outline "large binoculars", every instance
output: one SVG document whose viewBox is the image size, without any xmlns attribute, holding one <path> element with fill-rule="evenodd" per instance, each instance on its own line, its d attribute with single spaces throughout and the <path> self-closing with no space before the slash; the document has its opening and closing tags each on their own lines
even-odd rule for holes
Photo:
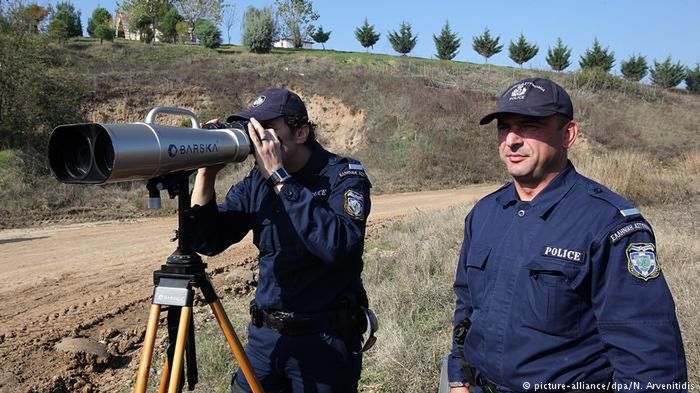
<svg viewBox="0 0 700 393">
<path fill-rule="evenodd" d="M 63 125 L 56 127 L 50 136 L 48 154 L 51 171 L 60 182 L 82 184 L 100 184 L 124 181 L 149 179 L 180 171 L 245 160 L 252 150 L 244 122 L 237 124 L 226 123 L 226 129 L 202 129 L 195 114 L 185 109 L 170 107 L 156 107 L 149 112 L 144 123 L 108 124 L 94 123 Z M 191 128 L 176 127 L 156 124 L 157 114 L 185 115 L 191 119 Z"/>
</svg>

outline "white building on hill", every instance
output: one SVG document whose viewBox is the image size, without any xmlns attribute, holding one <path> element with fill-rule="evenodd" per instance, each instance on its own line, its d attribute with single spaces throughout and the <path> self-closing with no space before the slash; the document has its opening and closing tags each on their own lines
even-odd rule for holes
<svg viewBox="0 0 700 393">
<path fill-rule="evenodd" d="M 294 40 L 291 38 L 281 38 L 273 43 L 273 46 L 277 48 L 294 48 Z M 302 49 L 312 49 L 313 42 L 311 41 L 303 41 Z"/>
</svg>

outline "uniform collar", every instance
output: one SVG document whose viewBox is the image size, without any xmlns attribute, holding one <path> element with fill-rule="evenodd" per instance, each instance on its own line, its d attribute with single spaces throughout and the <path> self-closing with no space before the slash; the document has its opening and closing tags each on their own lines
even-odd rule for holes
<svg viewBox="0 0 700 393">
<path fill-rule="evenodd" d="M 310 142 L 311 154 L 305 165 L 298 171 L 291 174 L 296 177 L 307 178 L 317 175 L 326 164 L 331 154 L 327 151 L 315 140 Z"/>
<path fill-rule="evenodd" d="M 544 220 L 553 208 L 569 191 L 574 184 L 577 173 L 571 161 L 567 161 L 567 167 L 560 173 L 530 202 L 533 208 Z M 510 183 L 496 199 L 501 205 L 505 208 L 520 201 L 514 183 Z"/>
</svg>

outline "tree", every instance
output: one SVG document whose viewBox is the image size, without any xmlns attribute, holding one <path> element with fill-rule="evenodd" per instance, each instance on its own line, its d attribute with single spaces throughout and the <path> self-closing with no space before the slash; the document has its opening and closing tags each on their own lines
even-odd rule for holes
<svg viewBox="0 0 700 393">
<path fill-rule="evenodd" d="M 461 45 L 461 40 L 456 33 L 451 31 L 448 20 L 444 25 L 439 36 L 432 35 L 433 37 L 437 52 L 436 56 L 442 60 L 452 60 L 459 52 L 458 50 Z"/>
<path fill-rule="evenodd" d="M 220 46 L 221 42 L 221 34 L 217 26 L 212 22 L 203 18 L 202 20 L 199 20 L 195 26 L 194 31 L 195 35 L 205 47 L 210 48 L 216 48 Z"/>
<path fill-rule="evenodd" d="M 226 26 L 227 35 L 227 39 L 229 46 L 231 43 L 231 37 L 230 32 L 232 28 L 235 23 L 235 19 L 237 15 L 237 8 L 235 4 L 231 3 L 227 3 L 222 6 L 223 20 L 225 28 Z"/>
<path fill-rule="evenodd" d="M 59 40 L 78 36 L 82 36 L 82 26 L 80 18 L 80 11 L 76 11 L 74 6 L 70 3 L 66 2 L 57 3 L 56 8 L 50 18 L 49 27 L 50 34 L 59 38 Z"/>
<path fill-rule="evenodd" d="M 620 69 L 625 79 L 637 82 L 646 76 L 648 70 L 648 66 L 645 57 L 640 55 L 636 56 L 633 55 L 626 61 L 621 62 Z"/>
<path fill-rule="evenodd" d="M 355 29 L 355 37 L 368 52 L 370 46 L 373 50 L 373 45 L 377 43 L 380 37 L 380 33 L 374 31 L 374 25 L 369 25 L 366 17 L 364 23 L 365 24 Z"/>
<path fill-rule="evenodd" d="M 489 28 L 485 28 L 484 32 L 479 36 L 473 36 L 473 49 L 482 56 L 484 57 L 486 63 L 488 62 L 488 58 L 502 51 L 504 45 L 499 45 L 500 36 L 493 38 L 491 37 Z"/>
<path fill-rule="evenodd" d="M 608 73 L 609 73 L 614 64 L 614 52 L 610 52 L 608 48 L 603 49 L 596 37 L 595 37 L 592 48 L 587 49 L 585 53 L 580 58 L 579 64 L 582 69 L 598 68 Z"/>
<path fill-rule="evenodd" d="M 171 8 L 163 17 L 158 28 L 161 35 L 161 40 L 176 43 L 178 38 L 178 34 L 177 27 L 178 23 L 183 22 L 184 18 L 179 14 L 175 8 Z"/>
<path fill-rule="evenodd" d="M 202 19 L 206 19 L 211 21 L 216 25 L 220 24 L 222 17 L 223 0 L 172 0 L 172 5 L 176 8 L 178 12 L 190 26 L 195 26 L 197 22 Z"/>
<path fill-rule="evenodd" d="M 269 53 L 273 46 L 273 40 L 277 29 L 274 20 L 272 11 L 269 6 L 259 10 L 251 5 L 246 11 L 244 18 L 243 33 L 243 44 L 249 48 L 252 53 Z"/>
<path fill-rule="evenodd" d="M 547 62 L 554 71 L 560 72 L 570 66 L 570 61 L 571 49 L 564 45 L 560 37 L 559 39 L 558 37 L 556 46 L 553 48 L 548 48 L 548 53 L 546 59 Z"/>
<path fill-rule="evenodd" d="M 277 9 L 277 14 L 282 20 L 281 32 L 287 38 L 292 38 L 294 42 L 294 48 L 301 48 L 303 45 L 303 40 L 309 39 L 314 30 L 314 25 L 311 23 L 318 19 L 319 15 L 313 10 L 313 6 L 311 0 L 275 0 L 275 4 Z"/>
<path fill-rule="evenodd" d="M 687 70 L 685 82 L 686 82 L 686 87 L 689 92 L 696 94 L 700 94 L 700 65 L 696 63 L 696 67 L 693 69 L 689 69 Z"/>
<path fill-rule="evenodd" d="M 155 28 L 159 27 L 161 22 L 165 15 L 172 7 L 169 0 L 125 0 L 118 6 L 126 16 L 130 28 L 138 30 L 140 34 L 140 41 L 148 43 L 152 42 L 155 37 Z"/>
<path fill-rule="evenodd" d="M 42 7 L 35 3 L 33 3 L 25 7 L 23 11 L 23 18 L 26 22 L 30 31 L 33 33 L 39 33 L 39 28 L 44 20 L 48 17 L 52 9 L 50 5 L 46 7 Z"/>
<path fill-rule="evenodd" d="M 525 38 L 524 34 L 521 33 L 516 43 L 511 41 L 509 47 L 509 57 L 522 68 L 522 64 L 527 62 L 536 56 L 539 50 L 538 46 L 534 44 L 529 43 Z"/>
<path fill-rule="evenodd" d="M 413 50 L 417 42 L 417 36 L 418 35 L 414 36 L 411 31 L 411 27 L 410 23 L 406 22 L 402 22 L 399 28 L 399 32 L 394 31 L 388 33 L 388 38 L 394 50 L 400 53 L 404 56 L 409 53 Z"/>
<path fill-rule="evenodd" d="M 187 22 L 183 21 L 181 21 L 176 23 L 175 29 L 177 34 L 177 38 L 179 42 L 184 42 L 191 38 L 190 33 L 190 26 Z"/>
<path fill-rule="evenodd" d="M 112 17 L 108 10 L 104 8 L 98 7 L 93 11 L 92 15 L 88 20 L 87 32 L 90 37 L 96 37 L 95 30 L 98 25 L 103 24 L 110 24 Z"/>
<path fill-rule="evenodd" d="M 153 23 L 153 19 L 149 15 L 145 14 L 140 14 L 136 21 L 135 25 L 140 34 L 140 42 L 150 43 L 154 40 L 155 34 L 152 28 Z"/>
<path fill-rule="evenodd" d="M 686 67 L 679 63 L 673 64 L 670 55 L 662 63 L 658 63 L 655 59 L 654 63 L 654 67 L 650 69 L 650 74 L 653 85 L 654 84 L 664 88 L 671 88 L 675 87 L 683 81 L 686 77 Z"/>
<path fill-rule="evenodd" d="M 108 24 L 98 24 L 94 29 L 94 37 L 99 38 L 100 42 L 101 46 L 104 40 L 112 41 L 114 38 L 116 33 L 114 29 Z"/>
<path fill-rule="evenodd" d="M 325 42 L 327 42 L 331 34 L 331 31 L 324 31 L 322 26 L 319 26 L 317 30 L 311 35 L 311 37 L 315 42 L 320 43 L 321 43 L 324 50 L 325 50 Z"/>
</svg>

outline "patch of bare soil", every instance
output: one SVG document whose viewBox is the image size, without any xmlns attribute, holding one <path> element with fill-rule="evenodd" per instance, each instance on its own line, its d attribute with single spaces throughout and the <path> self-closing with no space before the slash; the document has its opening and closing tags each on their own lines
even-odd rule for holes
<svg viewBox="0 0 700 393">
<path fill-rule="evenodd" d="M 175 247 L 169 240 L 177 223 L 175 218 L 154 218 L 123 222 L 90 223 L 0 231 L 0 305 L 0 392 L 111 392 L 128 386 L 136 373 L 153 287 L 152 272 L 158 269 Z M 462 189 L 378 196 L 374 198 L 368 233 L 369 240 L 387 227 L 387 222 L 413 211 L 445 208 L 452 205 L 469 202 L 493 190 L 497 186 L 473 186 Z M 249 237 L 220 255 L 206 259 L 209 274 L 220 296 L 235 296 L 250 292 L 255 285 L 257 273 L 257 252 Z M 195 314 L 209 308 L 201 302 L 196 302 Z"/>
</svg>

